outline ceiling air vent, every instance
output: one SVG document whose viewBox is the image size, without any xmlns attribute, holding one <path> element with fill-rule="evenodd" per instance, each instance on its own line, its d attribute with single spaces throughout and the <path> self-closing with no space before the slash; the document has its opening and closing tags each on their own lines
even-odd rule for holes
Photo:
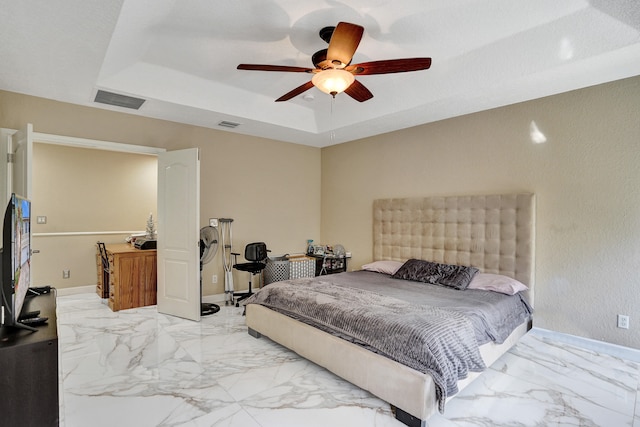
<svg viewBox="0 0 640 427">
<path fill-rule="evenodd" d="M 229 128 L 235 128 L 239 126 L 240 124 L 241 123 L 237 123 L 228 121 L 222 121 L 218 123 L 218 126 Z"/>
<path fill-rule="evenodd" d="M 98 90 L 94 101 L 95 102 L 111 105 L 121 107 L 134 109 L 138 110 L 142 105 L 145 101 L 145 99 L 137 98 L 128 96 L 105 91 Z"/>
</svg>

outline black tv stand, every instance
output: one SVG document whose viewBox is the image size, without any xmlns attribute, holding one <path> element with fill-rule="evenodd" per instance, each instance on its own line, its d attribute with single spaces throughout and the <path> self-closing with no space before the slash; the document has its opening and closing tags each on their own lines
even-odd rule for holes
<svg viewBox="0 0 640 427">
<path fill-rule="evenodd" d="M 10 426 L 59 426 L 58 338 L 57 333 L 56 305 L 55 291 L 25 299 L 23 311 L 27 312 L 40 310 L 39 316 L 48 317 L 47 323 L 35 328 L 29 327 L 29 332 L 21 327 L 0 327 L 0 396 L 0 424 Z M 37 333 L 30 332 L 31 329 L 35 329 Z"/>
</svg>

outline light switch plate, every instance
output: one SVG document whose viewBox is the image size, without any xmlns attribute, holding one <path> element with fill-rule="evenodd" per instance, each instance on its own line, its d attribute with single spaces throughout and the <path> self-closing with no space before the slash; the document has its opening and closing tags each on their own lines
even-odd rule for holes
<svg viewBox="0 0 640 427">
<path fill-rule="evenodd" d="M 218 227 L 218 219 L 216 218 L 210 218 L 209 221 L 209 225 L 212 227 Z"/>
</svg>

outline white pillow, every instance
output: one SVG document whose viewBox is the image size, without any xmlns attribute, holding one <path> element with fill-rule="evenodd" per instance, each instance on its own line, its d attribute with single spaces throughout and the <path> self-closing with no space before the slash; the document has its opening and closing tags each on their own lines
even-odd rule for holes
<svg viewBox="0 0 640 427">
<path fill-rule="evenodd" d="M 382 273 L 391 275 L 395 274 L 398 269 L 405 263 L 398 261 L 384 260 L 386 261 L 377 261 L 363 265 L 362 268 L 364 270 Z"/>
<path fill-rule="evenodd" d="M 515 279 L 503 275 L 484 273 L 477 273 L 468 286 L 467 289 L 475 289 L 492 291 L 514 296 L 517 292 L 528 290 L 527 286 Z"/>
</svg>

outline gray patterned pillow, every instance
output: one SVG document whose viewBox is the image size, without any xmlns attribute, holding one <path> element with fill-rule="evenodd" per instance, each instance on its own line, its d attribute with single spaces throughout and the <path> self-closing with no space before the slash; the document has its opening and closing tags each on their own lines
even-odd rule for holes
<svg viewBox="0 0 640 427">
<path fill-rule="evenodd" d="M 474 276 L 479 270 L 474 267 L 444 264 L 437 263 L 424 260 L 410 259 L 402 265 L 392 277 L 399 279 L 417 281 L 449 287 L 459 290 L 465 290 L 468 286 Z"/>
</svg>

